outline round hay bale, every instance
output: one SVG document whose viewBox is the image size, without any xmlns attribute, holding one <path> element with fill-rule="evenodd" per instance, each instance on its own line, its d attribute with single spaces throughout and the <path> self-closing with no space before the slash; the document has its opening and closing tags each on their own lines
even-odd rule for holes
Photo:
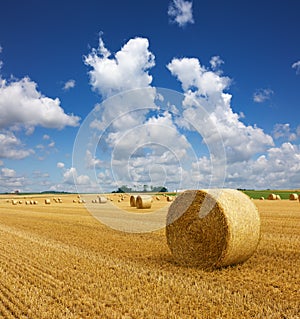
<svg viewBox="0 0 300 319">
<path fill-rule="evenodd" d="M 277 199 L 276 194 L 271 193 L 271 194 L 268 195 L 268 200 L 276 200 Z"/>
<path fill-rule="evenodd" d="M 204 269 L 212 269 L 240 263 L 246 261 L 256 250 L 260 237 L 260 219 L 258 211 L 256 207 L 247 195 L 239 191 L 231 189 L 225 189 L 221 190 L 196 190 L 186 191 L 176 198 L 170 206 L 168 211 L 166 231 L 167 243 L 175 259 L 181 264 L 191 266 L 198 266 Z"/>
<path fill-rule="evenodd" d="M 276 200 L 281 200 L 281 199 L 280 195 L 276 195 Z"/>
<path fill-rule="evenodd" d="M 139 209 L 144 209 L 151 208 L 152 202 L 152 196 L 146 195 L 138 195 L 136 199 L 136 208 Z"/>
<path fill-rule="evenodd" d="M 45 204 L 51 204 L 51 203 L 50 199 L 45 199 Z"/>
<path fill-rule="evenodd" d="M 107 198 L 103 196 L 98 196 L 98 202 L 101 203 L 107 203 Z"/>
<path fill-rule="evenodd" d="M 73 198 L 73 203 L 77 203 L 78 202 L 74 199 Z"/>
<path fill-rule="evenodd" d="M 299 198 L 298 194 L 294 193 L 291 193 L 289 196 L 289 200 L 298 200 Z"/>
<path fill-rule="evenodd" d="M 37 205 L 38 203 L 38 201 L 36 200 L 32 202 L 34 203 L 32 204 Z"/>
<path fill-rule="evenodd" d="M 264 200 L 266 199 L 262 196 L 261 198 L 260 196 L 260 200 Z"/>
<path fill-rule="evenodd" d="M 28 205 L 30 204 L 30 201 L 26 200 L 28 201 L 25 201 L 25 204 Z"/>
<path fill-rule="evenodd" d="M 167 196 L 167 200 L 168 202 L 172 202 L 173 201 L 173 197 L 171 196 Z"/>
<path fill-rule="evenodd" d="M 138 195 L 131 195 L 130 198 L 130 206 L 132 207 L 136 207 L 136 200 Z"/>
<path fill-rule="evenodd" d="M 156 196 L 156 200 L 159 201 L 160 201 L 160 197 L 158 196 Z"/>
<path fill-rule="evenodd" d="M 24 202 L 21 200 L 20 199 L 18 203 L 21 204 Z"/>
<path fill-rule="evenodd" d="M 12 200 L 12 205 L 17 205 L 18 203 L 18 201 L 16 200 Z"/>
</svg>

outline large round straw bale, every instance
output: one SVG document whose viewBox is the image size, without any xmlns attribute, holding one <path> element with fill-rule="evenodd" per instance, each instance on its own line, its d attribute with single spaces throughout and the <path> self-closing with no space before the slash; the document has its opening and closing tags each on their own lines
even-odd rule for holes
<svg viewBox="0 0 300 319">
<path fill-rule="evenodd" d="M 136 205 L 137 209 L 144 209 L 151 208 L 152 202 L 152 196 L 146 195 L 138 195 L 136 199 Z"/>
<path fill-rule="evenodd" d="M 292 200 L 298 200 L 299 197 L 297 193 L 292 193 L 289 195 L 289 199 Z"/>
<path fill-rule="evenodd" d="M 12 200 L 12 205 L 17 205 L 18 203 L 18 201 L 16 200 Z"/>
<path fill-rule="evenodd" d="M 130 198 L 130 206 L 132 207 L 136 207 L 136 200 L 138 195 L 131 195 Z"/>
<path fill-rule="evenodd" d="M 262 195 L 262 197 L 260 197 L 260 200 L 264 200 L 265 199 Z"/>
<path fill-rule="evenodd" d="M 276 200 L 281 200 L 281 199 L 280 195 L 276 195 Z"/>
<path fill-rule="evenodd" d="M 271 194 L 268 195 L 268 200 L 276 200 L 277 198 L 276 194 L 271 193 Z"/>
<path fill-rule="evenodd" d="M 107 198 L 103 196 L 98 196 L 98 199 L 99 203 L 107 203 Z"/>
<path fill-rule="evenodd" d="M 45 199 L 45 204 L 51 204 L 51 203 L 50 199 Z"/>
<path fill-rule="evenodd" d="M 247 195 L 239 191 L 231 189 L 226 189 L 218 190 L 192 190 L 183 192 L 170 206 L 168 211 L 166 231 L 167 243 L 174 257 L 179 263 L 190 266 L 198 266 L 205 269 L 212 269 L 243 262 L 249 258 L 256 250 L 260 237 L 260 220 L 258 211 L 256 207 Z"/>
</svg>

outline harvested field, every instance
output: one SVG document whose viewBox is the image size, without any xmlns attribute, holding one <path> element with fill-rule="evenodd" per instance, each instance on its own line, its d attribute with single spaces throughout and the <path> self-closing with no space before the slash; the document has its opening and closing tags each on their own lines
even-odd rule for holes
<svg viewBox="0 0 300 319">
<path fill-rule="evenodd" d="M 61 203 L 45 204 L 43 197 L 18 198 L 24 203 L 15 205 L 6 202 L 7 197 L 0 197 L 0 318 L 127 318 L 143 319 L 150 318 L 199 318 L 203 319 L 220 318 L 280 318 L 299 319 L 300 299 L 299 283 L 300 279 L 300 205 L 298 201 L 253 201 L 261 214 L 261 240 L 255 254 L 243 264 L 210 272 L 193 267 L 188 268 L 176 264 L 167 246 L 164 229 L 148 233 L 127 233 L 114 230 L 96 220 L 85 208 L 85 204 L 73 203 L 77 195 L 63 195 Z M 153 201 L 152 210 L 161 207 L 166 212 L 170 204 L 162 196 L 160 201 Z M 120 203 L 115 202 L 132 213 L 136 213 L 136 208 L 130 206 L 129 197 Z M 114 216 L 114 206 L 109 202 L 98 206 L 105 208 Z M 26 200 L 38 200 L 38 205 L 25 205 Z"/>
</svg>

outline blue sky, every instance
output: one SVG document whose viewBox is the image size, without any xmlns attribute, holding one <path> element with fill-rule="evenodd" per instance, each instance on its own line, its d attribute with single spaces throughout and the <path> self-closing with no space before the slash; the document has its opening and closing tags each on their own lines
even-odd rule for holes
<svg viewBox="0 0 300 319">
<path fill-rule="evenodd" d="M 98 192 L 113 190 L 124 184 L 137 188 L 144 184 L 151 185 L 164 184 L 170 189 L 203 187 L 282 188 L 300 188 L 300 128 L 299 117 L 300 84 L 299 1 L 279 1 L 185 1 L 181 0 L 155 1 L 56 1 L 5 1 L 1 4 L 0 17 L 0 192 L 57 190 Z M 160 108 L 154 109 L 159 104 L 158 93 L 166 96 Z M 172 100 L 177 110 L 170 108 L 167 99 Z M 142 107 L 148 107 L 147 111 L 137 111 Z M 127 90 L 137 90 L 132 94 L 127 94 Z"/>
</svg>

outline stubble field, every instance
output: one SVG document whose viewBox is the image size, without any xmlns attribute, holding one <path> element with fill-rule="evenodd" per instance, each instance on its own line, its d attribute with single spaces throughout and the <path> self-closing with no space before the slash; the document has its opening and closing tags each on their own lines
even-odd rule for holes
<svg viewBox="0 0 300 319">
<path fill-rule="evenodd" d="M 36 205 L 25 205 L 23 197 L 23 203 L 16 205 L 6 202 L 7 196 L 0 197 L 0 318 L 129 318 L 141 319 L 152 318 L 257 318 L 300 319 L 300 205 L 298 201 L 254 201 L 261 215 L 261 240 L 255 254 L 244 264 L 209 272 L 196 268 L 182 267 L 175 262 L 167 246 L 164 229 L 146 233 L 129 233 L 112 229 L 93 217 L 83 204 L 73 203 L 74 195 L 63 195 L 61 203 L 44 204 L 43 197 L 37 199 L 40 203 Z M 135 208 L 129 208 L 129 199 L 119 203 L 98 204 L 109 214 L 114 214 L 114 204 L 135 213 Z M 163 198 L 153 206 L 166 212 L 169 204 Z"/>
</svg>

